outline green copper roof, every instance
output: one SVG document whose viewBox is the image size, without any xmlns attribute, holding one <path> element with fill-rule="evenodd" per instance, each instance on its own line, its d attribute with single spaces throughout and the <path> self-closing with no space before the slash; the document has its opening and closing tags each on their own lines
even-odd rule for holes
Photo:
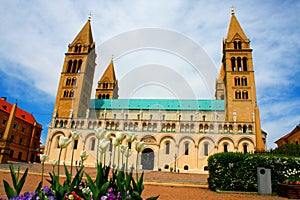
<svg viewBox="0 0 300 200">
<path fill-rule="evenodd" d="M 187 100 L 165 99 L 91 99 L 90 104 L 90 109 L 102 110 L 106 109 L 107 110 L 117 109 L 132 110 L 186 110 L 212 111 L 214 110 L 219 111 L 224 111 L 224 100 Z"/>
</svg>

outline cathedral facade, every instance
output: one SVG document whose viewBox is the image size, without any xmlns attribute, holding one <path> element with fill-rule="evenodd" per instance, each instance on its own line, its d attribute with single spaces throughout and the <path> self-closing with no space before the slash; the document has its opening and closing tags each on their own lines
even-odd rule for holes
<svg viewBox="0 0 300 200">
<path fill-rule="evenodd" d="M 261 132 L 259 110 L 257 106 L 255 81 L 250 42 L 240 25 L 233 11 L 232 12 L 227 36 L 223 41 L 223 56 L 219 76 L 216 81 L 215 99 L 210 100 L 156 99 L 118 99 L 118 83 L 112 59 L 99 81 L 95 93 L 95 97 L 91 99 L 92 86 L 96 64 L 96 51 L 89 19 L 74 40 L 68 47 L 61 74 L 52 120 L 49 127 L 45 150 L 50 159 L 56 159 L 59 152 L 58 140 L 62 136 L 71 137 L 71 131 L 75 129 L 81 133 L 81 138 L 76 142 L 75 157 L 79 160 L 80 151 L 84 149 L 89 155 L 86 165 L 95 166 L 97 154 L 97 140 L 95 136 L 95 129 L 100 128 L 109 132 L 113 135 L 120 131 L 136 133 L 138 141 L 143 141 L 148 145 L 141 154 L 140 167 L 146 170 L 168 170 L 172 168 L 182 171 L 202 171 L 207 169 L 207 159 L 209 155 L 219 152 L 240 152 L 247 153 L 265 150 L 265 139 L 266 135 Z M 71 161 L 72 144 L 67 149 L 63 150 L 61 160 L 68 165 Z M 105 154 L 107 164 L 111 162 L 113 148 L 110 145 Z M 133 165 L 137 154 L 132 147 L 133 153 L 129 160 L 129 165 Z"/>
</svg>

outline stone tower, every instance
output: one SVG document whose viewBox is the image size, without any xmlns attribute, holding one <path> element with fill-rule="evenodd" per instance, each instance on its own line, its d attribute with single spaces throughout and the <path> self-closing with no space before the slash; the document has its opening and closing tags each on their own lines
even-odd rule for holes
<svg viewBox="0 0 300 200">
<path fill-rule="evenodd" d="M 68 47 L 68 51 L 65 55 L 65 58 L 62 70 L 54 109 L 54 113 L 53 118 L 59 117 L 60 118 L 77 118 L 84 117 L 89 106 L 89 102 L 90 100 L 96 63 L 95 62 L 96 56 L 95 49 L 95 45 L 92 34 L 90 18 L 88 20 L 74 40 Z"/>
<path fill-rule="evenodd" d="M 99 81 L 98 80 L 98 84 L 95 95 L 95 99 L 117 99 L 118 97 L 118 81 L 116 78 L 113 62 L 113 58 Z"/>
<path fill-rule="evenodd" d="M 237 19 L 233 9 L 232 11 L 231 18 L 228 30 L 227 36 L 223 41 L 223 57 L 219 77 L 216 83 L 216 99 L 224 99 L 225 109 L 225 121 L 227 122 L 243 124 L 251 122 L 255 125 L 254 129 L 256 136 L 256 150 L 261 151 L 265 149 L 264 143 L 262 137 L 258 107 L 257 106 L 255 81 L 252 57 L 252 50 L 250 47 L 250 41 L 246 36 Z M 235 127 L 235 129 L 248 128 L 245 126 Z M 244 132 L 249 130 L 237 130 Z"/>
</svg>

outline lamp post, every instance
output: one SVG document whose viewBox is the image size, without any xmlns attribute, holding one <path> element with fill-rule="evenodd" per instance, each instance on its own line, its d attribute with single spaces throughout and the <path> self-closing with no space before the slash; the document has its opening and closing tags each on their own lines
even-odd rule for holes
<svg viewBox="0 0 300 200">
<path fill-rule="evenodd" d="M 175 160 L 174 165 L 174 172 L 176 172 L 176 164 L 177 154 L 175 154 L 174 157 Z"/>
</svg>

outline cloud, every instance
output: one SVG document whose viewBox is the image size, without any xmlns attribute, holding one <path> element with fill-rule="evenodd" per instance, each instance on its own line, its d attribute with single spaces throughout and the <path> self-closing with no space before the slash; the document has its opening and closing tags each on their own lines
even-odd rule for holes
<svg viewBox="0 0 300 200">
<path fill-rule="evenodd" d="M 20 96 L 25 97 L 28 92 L 37 90 L 41 92 L 42 96 L 46 96 L 53 100 L 56 94 L 59 77 L 67 48 L 86 21 L 89 12 L 93 12 L 92 25 L 96 45 L 99 45 L 111 38 L 125 32 L 145 28 L 159 28 L 176 31 L 188 37 L 204 49 L 218 70 L 221 64 L 222 54 L 222 38 L 226 37 L 230 16 L 230 7 L 234 4 L 237 17 L 246 34 L 250 38 L 253 51 L 253 60 L 256 78 L 257 98 L 262 120 L 262 127 L 269 132 L 269 138 L 273 139 L 290 131 L 299 121 L 299 83 L 298 79 L 300 72 L 300 42 L 299 38 L 300 30 L 300 1 L 272 1 L 262 2 L 258 0 L 250 1 L 179 1 L 127 1 L 123 0 L 113 1 L 87 1 L 89 2 L 67 0 L 61 1 L 42 1 L 31 3 L 20 1 L 2 1 L 0 11 L 3 17 L 0 26 L 1 37 L 0 56 L 1 64 L 0 69 L 6 78 L 0 89 L 5 85 L 15 83 L 26 83 L 16 86 L 10 86 L 14 94 L 18 91 L 22 91 Z M 103 55 L 106 53 L 97 51 L 98 57 L 98 69 L 104 68 L 108 65 L 102 59 L 109 60 L 111 55 Z M 116 68 L 123 66 L 121 59 Z M 39 95 L 35 95 L 35 102 L 39 100 Z M 195 83 L 196 78 L 188 81 Z M 99 77 L 94 77 L 97 82 Z"/>
</svg>

